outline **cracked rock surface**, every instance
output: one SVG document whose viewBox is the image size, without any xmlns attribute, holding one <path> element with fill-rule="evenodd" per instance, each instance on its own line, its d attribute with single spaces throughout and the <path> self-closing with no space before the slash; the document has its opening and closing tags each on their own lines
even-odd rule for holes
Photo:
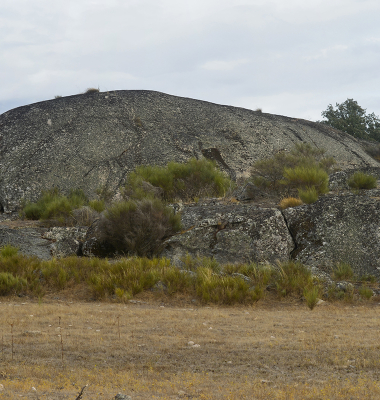
<svg viewBox="0 0 380 400">
<path fill-rule="evenodd" d="M 286 225 L 284 218 L 279 210 L 272 208 L 266 209 L 247 204 L 223 204 L 211 201 L 207 204 L 201 204 L 186 206 L 181 211 L 182 221 L 184 228 L 183 232 L 174 236 L 166 241 L 166 248 L 163 255 L 170 258 L 176 265 L 180 265 L 182 257 L 186 255 L 214 257 L 219 263 L 241 263 L 253 261 L 258 262 L 268 262 L 273 263 L 277 260 L 284 261 L 288 259 L 294 247 L 294 243 Z"/>
<path fill-rule="evenodd" d="M 282 210 L 288 225 L 297 245 L 291 256 L 307 265 L 316 267 L 328 273 L 339 262 L 345 262 L 351 265 L 355 274 L 359 275 L 370 274 L 380 278 L 380 190 L 369 190 L 357 195 L 349 193 L 341 195 L 332 195 L 321 197 L 316 203 Z"/>
</svg>

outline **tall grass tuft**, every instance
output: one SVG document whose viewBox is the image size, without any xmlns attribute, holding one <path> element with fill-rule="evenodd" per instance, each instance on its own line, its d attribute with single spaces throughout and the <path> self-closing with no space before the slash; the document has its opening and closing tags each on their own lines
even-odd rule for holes
<svg viewBox="0 0 380 400">
<path fill-rule="evenodd" d="M 279 206 L 282 210 L 287 208 L 294 207 L 298 206 L 303 204 L 303 200 L 299 198 L 291 197 L 288 197 L 284 198 L 280 201 Z"/>
<path fill-rule="evenodd" d="M 354 276 L 354 273 L 352 267 L 348 264 L 343 262 L 339 262 L 334 269 L 333 268 L 332 275 L 333 279 L 338 280 L 352 280 Z"/>
</svg>

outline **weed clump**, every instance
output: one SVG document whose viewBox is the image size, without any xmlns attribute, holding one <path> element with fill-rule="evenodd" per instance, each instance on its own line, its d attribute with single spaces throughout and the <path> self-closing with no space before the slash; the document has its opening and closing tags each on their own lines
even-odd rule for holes
<svg viewBox="0 0 380 400">
<path fill-rule="evenodd" d="M 334 269 L 333 268 L 332 275 L 333 279 L 338 280 L 352 280 L 354 276 L 354 273 L 351 266 L 348 264 L 343 262 L 339 262 L 341 263 L 338 263 Z"/>
<path fill-rule="evenodd" d="M 280 201 L 279 206 L 282 210 L 287 208 L 294 207 L 298 206 L 303 204 L 303 201 L 301 199 L 293 197 L 286 197 L 288 198 L 284 198 Z"/>
<path fill-rule="evenodd" d="M 161 253 L 163 240 L 181 229 L 181 223 L 179 214 L 175 215 L 173 209 L 164 205 L 159 199 L 145 199 L 141 200 L 132 200 L 115 203 L 107 208 L 99 226 L 100 233 L 100 240 L 111 247 L 116 252 L 123 254 L 129 254 L 152 257 Z"/>
<path fill-rule="evenodd" d="M 318 194 L 317 190 L 314 186 L 303 189 L 298 189 L 299 196 L 303 203 L 307 204 L 311 204 L 317 201 L 318 199 Z"/>
<path fill-rule="evenodd" d="M 373 292 L 371 289 L 365 286 L 363 286 L 359 288 L 359 293 L 360 297 L 368 301 L 369 300 L 372 298 L 374 293 Z"/>
<path fill-rule="evenodd" d="M 304 295 L 306 302 L 307 305 L 312 311 L 314 308 L 317 304 L 318 303 L 321 290 L 320 289 L 318 286 L 314 286 L 312 287 L 308 287 L 304 289 Z"/>
<path fill-rule="evenodd" d="M 349 187 L 355 190 L 366 189 L 373 189 L 377 187 L 377 180 L 374 176 L 357 171 L 347 180 L 347 185 L 348 183 Z"/>
<path fill-rule="evenodd" d="M 206 196 L 207 197 L 215 197 L 224 195 L 227 190 L 231 187 L 232 183 L 230 179 L 216 167 L 215 163 L 206 159 L 199 160 L 192 158 L 186 163 L 182 163 L 170 162 L 166 167 L 156 166 L 139 166 L 128 176 L 127 183 L 123 192 L 124 198 L 136 199 L 161 197 L 166 201 L 170 202 L 181 199 L 185 201 Z M 153 187 L 147 187 L 147 183 Z M 159 188 L 158 191 L 153 188 Z"/>
<path fill-rule="evenodd" d="M 281 297 L 292 295 L 303 296 L 305 289 L 309 290 L 316 285 L 316 282 L 312 275 L 310 270 L 305 266 L 298 262 L 291 261 L 287 261 L 278 265 L 275 278 L 275 283 L 278 295 Z"/>
</svg>

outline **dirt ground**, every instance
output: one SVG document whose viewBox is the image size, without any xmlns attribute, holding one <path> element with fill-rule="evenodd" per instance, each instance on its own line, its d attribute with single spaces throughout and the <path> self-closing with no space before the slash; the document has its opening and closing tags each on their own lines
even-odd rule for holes
<svg viewBox="0 0 380 400">
<path fill-rule="evenodd" d="M 152 294 L 146 294 L 125 304 L 117 304 L 96 302 L 86 303 L 55 298 L 39 301 L 23 298 L 0 298 L 0 385 L 0 399 L 28 398 L 33 399 L 76 399 L 81 388 L 86 385 L 82 399 L 111 399 L 118 393 L 129 395 L 134 399 L 318 399 L 380 399 L 380 314 L 380 304 L 375 301 L 363 304 L 325 303 L 311 311 L 303 303 L 266 300 L 249 307 L 210 307 L 200 306 L 185 298 L 157 298 Z"/>
</svg>

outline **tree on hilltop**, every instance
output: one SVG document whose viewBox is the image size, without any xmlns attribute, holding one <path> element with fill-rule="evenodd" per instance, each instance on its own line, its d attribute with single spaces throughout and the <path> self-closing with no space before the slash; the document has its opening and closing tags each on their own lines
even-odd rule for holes
<svg viewBox="0 0 380 400">
<path fill-rule="evenodd" d="M 330 103 L 326 110 L 321 113 L 322 116 L 327 119 L 320 121 L 320 122 L 345 132 L 359 139 L 373 139 L 380 142 L 380 118 L 373 113 L 367 114 L 365 109 L 358 105 L 356 101 L 352 99 L 347 99 L 346 101 L 340 104 L 336 103 L 335 109 Z"/>
</svg>

